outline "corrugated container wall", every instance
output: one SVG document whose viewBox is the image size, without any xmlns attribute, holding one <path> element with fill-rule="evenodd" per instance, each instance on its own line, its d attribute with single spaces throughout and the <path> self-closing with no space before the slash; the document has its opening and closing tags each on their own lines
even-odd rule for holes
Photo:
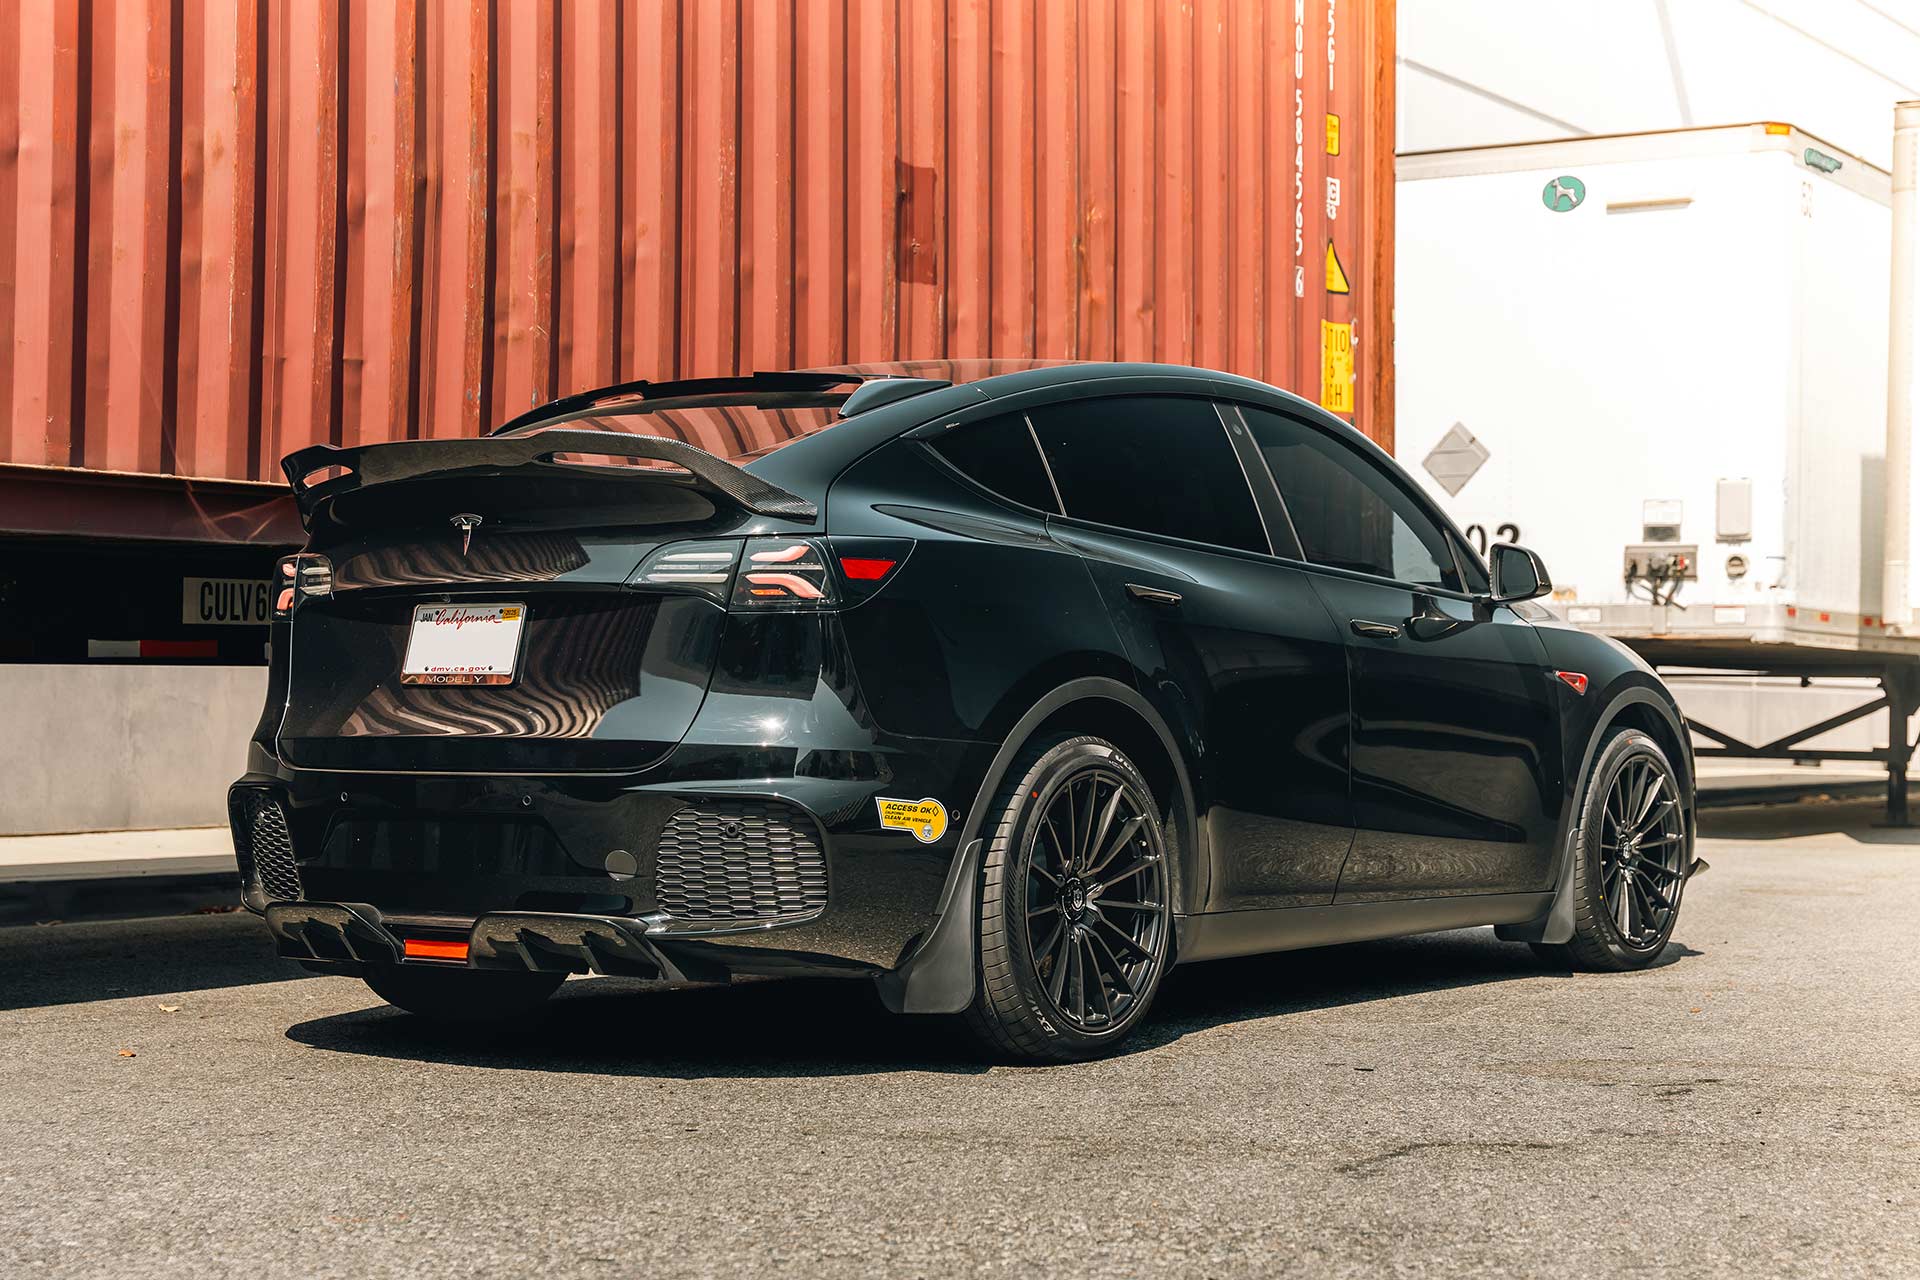
<svg viewBox="0 0 1920 1280">
<path fill-rule="evenodd" d="M 237 479 L 274 478 L 279 455 L 312 442 L 475 434 L 548 397 L 597 384 L 904 357 L 1016 356 L 1153 359 L 1222 367 L 1289 386 L 1336 409 L 1391 445 L 1392 0 L 445 0 L 13 0 L 0 6 L 0 378 L 0 461 Z"/>
</svg>

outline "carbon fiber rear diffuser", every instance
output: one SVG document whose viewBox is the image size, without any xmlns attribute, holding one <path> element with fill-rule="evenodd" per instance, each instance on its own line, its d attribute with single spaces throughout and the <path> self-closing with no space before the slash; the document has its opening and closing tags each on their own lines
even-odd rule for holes
<svg viewBox="0 0 1920 1280">
<path fill-rule="evenodd" d="M 602 916 L 528 912 L 501 912 L 480 917 L 469 930 L 467 967 L 486 970 L 576 972 L 680 981 L 725 980 L 724 971 L 672 957 L 645 936 L 646 921 Z M 402 962 L 403 941 L 375 907 L 358 903 L 290 902 L 269 906 L 265 918 L 283 956 L 303 961 L 354 966 Z M 445 965 L 447 961 L 410 961 Z"/>
</svg>

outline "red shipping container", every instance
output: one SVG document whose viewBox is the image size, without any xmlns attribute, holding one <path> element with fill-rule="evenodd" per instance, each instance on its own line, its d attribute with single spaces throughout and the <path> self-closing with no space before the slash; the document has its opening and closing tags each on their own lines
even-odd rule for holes
<svg viewBox="0 0 1920 1280">
<path fill-rule="evenodd" d="M 1393 4 L 1387 0 L 198 0 L 14 0 L 0 9 L 0 438 L 1 494 L 48 466 L 274 482 L 279 455 L 310 443 L 476 434 L 547 398 L 595 384 L 892 359 L 986 356 L 1162 360 L 1223 368 L 1275 382 L 1327 405 L 1391 448 Z"/>
</svg>

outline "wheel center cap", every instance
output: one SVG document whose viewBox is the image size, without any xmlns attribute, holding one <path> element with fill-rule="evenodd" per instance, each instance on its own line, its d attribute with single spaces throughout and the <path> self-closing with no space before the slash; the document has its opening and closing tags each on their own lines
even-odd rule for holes
<svg viewBox="0 0 1920 1280">
<path fill-rule="evenodd" d="M 1071 879 L 1062 887 L 1061 898 L 1063 909 L 1070 918 L 1077 920 L 1085 913 L 1088 903 L 1088 895 L 1086 885 L 1078 879 Z"/>
</svg>

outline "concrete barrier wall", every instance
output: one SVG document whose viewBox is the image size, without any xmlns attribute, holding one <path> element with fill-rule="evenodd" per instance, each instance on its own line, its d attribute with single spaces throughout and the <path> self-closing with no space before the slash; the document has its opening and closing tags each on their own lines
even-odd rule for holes
<svg viewBox="0 0 1920 1280">
<path fill-rule="evenodd" d="M 0 735 L 0 835 L 148 829 L 225 824 L 225 787 L 245 770 L 245 743 L 260 713 L 265 693 L 265 667 L 122 666 L 0 664 L 0 705 L 8 722 Z"/>
<path fill-rule="evenodd" d="M 0 665 L 0 704 L 8 719 L 0 738 L 0 835 L 151 829 L 225 824 L 224 788 L 244 770 L 245 745 L 264 700 L 264 667 L 53 665 Z M 1786 682 L 1675 679 L 1671 683 L 1684 712 L 1751 742 L 1762 742 L 1878 696 L 1871 682 L 1802 689 Z M 1857 749 L 1886 745 L 1886 716 L 1879 715 L 1820 737 L 1816 745 Z"/>
</svg>

